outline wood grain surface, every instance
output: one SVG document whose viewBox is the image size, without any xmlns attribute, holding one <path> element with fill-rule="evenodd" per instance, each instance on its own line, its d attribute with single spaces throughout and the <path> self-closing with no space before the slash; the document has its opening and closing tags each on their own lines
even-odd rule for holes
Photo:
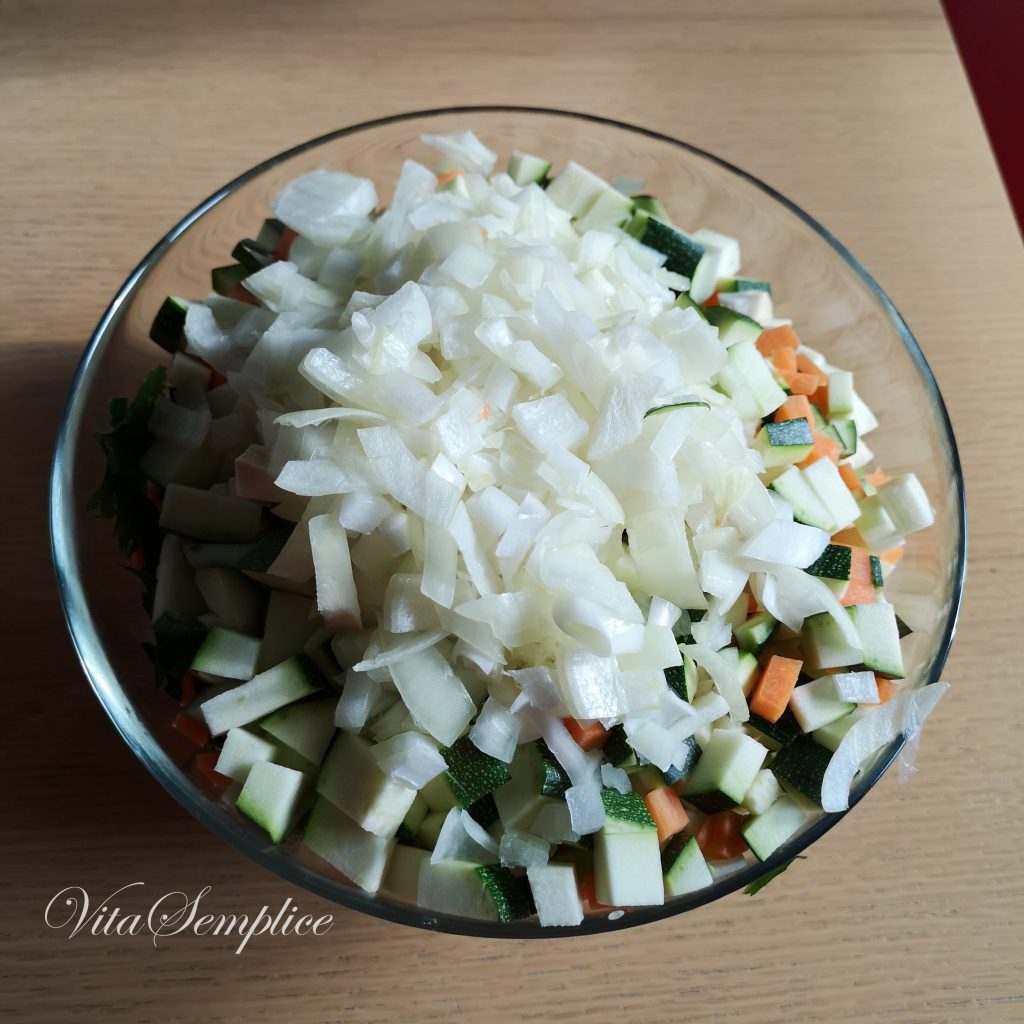
<svg viewBox="0 0 1024 1024">
<path fill-rule="evenodd" d="M 1024 1021 L 1024 903 L 1020 733 L 1024 694 L 1018 660 L 1022 590 L 1021 386 L 1024 381 L 1021 244 L 937 1 L 921 0 L 755 0 L 718 4 L 662 0 L 492 3 L 470 0 L 278 3 L 184 0 L 175 3 L 0 0 L 0 373 L 2 432 L 4 713 L 0 715 L 3 813 L 0 852 L 0 1019 L 37 1022 L 440 1021 L 743 1022 L 846 1021 L 948 1024 Z M 53 435 L 67 385 L 91 329 L 116 288 L 157 236 L 218 185 L 269 154 L 338 126 L 405 109 L 478 102 L 552 104 L 626 119 L 687 139 L 753 171 L 810 211 L 856 252 L 894 298 L 920 340 L 949 404 L 966 469 L 971 529 L 970 576 L 964 614 L 946 674 L 955 689 L 929 725 L 913 780 L 901 787 L 893 774 L 797 866 L 754 899 L 739 894 L 682 918 L 602 938 L 537 942 L 482 941 L 422 933 L 334 908 L 263 872 L 200 828 L 135 762 L 88 690 L 65 634 L 48 561 L 45 488 Z M 174 888 L 192 894 L 209 884 L 215 911 L 252 913 L 292 896 L 305 911 L 336 914 L 324 937 L 256 938 L 240 957 L 224 938 L 179 936 L 154 947 L 146 937 L 67 936 L 44 926 L 43 909 L 58 889 L 81 884 L 96 900 L 135 880 L 145 884 L 135 908 Z"/>
</svg>

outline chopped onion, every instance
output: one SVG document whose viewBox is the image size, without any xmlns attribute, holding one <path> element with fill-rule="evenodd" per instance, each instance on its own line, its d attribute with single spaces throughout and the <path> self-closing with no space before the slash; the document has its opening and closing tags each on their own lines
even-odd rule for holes
<svg viewBox="0 0 1024 1024">
<path fill-rule="evenodd" d="M 434 744 L 418 732 L 403 732 L 395 735 L 373 747 L 372 753 L 382 771 L 389 777 L 413 789 L 419 790 L 446 769 L 446 762 Z"/>
<path fill-rule="evenodd" d="M 834 812 L 845 810 L 849 805 L 850 787 L 862 764 L 870 757 L 902 734 L 909 739 L 916 735 L 924 721 L 948 689 L 948 683 L 937 682 L 918 689 L 898 694 L 886 704 L 872 711 L 855 723 L 842 739 L 824 774 L 821 789 L 821 806 L 825 811 Z"/>
<path fill-rule="evenodd" d="M 478 749 L 506 763 L 510 763 L 514 755 L 520 732 L 520 724 L 515 715 L 492 698 L 487 698 L 469 734 L 469 739 Z"/>
</svg>

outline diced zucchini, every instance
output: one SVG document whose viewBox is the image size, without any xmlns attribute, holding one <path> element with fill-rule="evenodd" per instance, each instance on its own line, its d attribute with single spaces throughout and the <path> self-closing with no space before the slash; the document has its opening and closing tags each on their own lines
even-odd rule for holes
<svg viewBox="0 0 1024 1024">
<path fill-rule="evenodd" d="M 424 862 L 429 862 L 430 854 L 427 850 L 399 843 L 392 850 L 381 888 L 390 897 L 404 903 L 415 905 L 417 897 L 419 873 Z"/>
<path fill-rule="evenodd" d="M 264 731 L 300 754 L 315 766 L 320 764 L 335 733 L 334 711 L 338 701 L 334 696 L 326 699 L 288 706 L 277 711 L 261 721 L 260 726 Z"/>
<path fill-rule="evenodd" d="M 230 296 L 241 284 L 250 273 L 246 268 L 238 264 L 232 264 L 226 266 L 215 268 L 211 272 L 211 286 L 213 291 L 222 296 Z"/>
<path fill-rule="evenodd" d="M 584 215 L 576 220 L 575 228 L 581 234 L 591 230 L 623 225 L 629 220 L 633 209 L 632 199 L 610 187 L 606 191 L 602 192 Z"/>
<path fill-rule="evenodd" d="M 531 915 L 534 909 L 527 879 L 512 874 L 508 869 L 495 865 L 482 866 L 456 861 L 446 861 L 435 864 L 425 861 L 421 867 L 418 881 L 417 904 L 424 909 L 477 919 L 506 922 Z"/>
<path fill-rule="evenodd" d="M 236 807 L 239 812 L 252 820 L 266 832 L 274 842 L 279 843 L 285 839 L 296 823 L 302 809 L 303 799 L 308 787 L 308 777 L 301 772 L 267 761 L 258 761 L 251 767 L 245 783 L 237 798 Z"/>
<path fill-rule="evenodd" d="M 763 813 L 753 815 L 741 825 L 740 830 L 749 847 L 760 860 L 765 860 L 800 829 L 806 820 L 803 810 L 793 798 L 787 795 L 782 795 Z"/>
<path fill-rule="evenodd" d="M 237 570 L 221 567 L 209 567 L 195 570 L 195 582 L 207 606 L 221 624 L 230 629 L 245 633 L 254 634 L 260 632 L 265 620 L 266 592 L 254 584 Z"/>
<path fill-rule="evenodd" d="M 778 626 L 778 621 L 768 611 L 762 611 L 750 617 L 733 631 L 738 646 L 743 652 L 755 653 L 759 651 L 773 634 Z"/>
<path fill-rule="evenodd" d="M 257 241 L 250 239 L 242 239 L 236 244 L 231 253 L 231 257 L 244 268 L 247 274 L 254 274 L 268 265 L 273 259 L 273 251 L 262 247 Z"/>
<path fill-rule="evenodd" d="M 753 446 L 762 456 L 766 468 L 780 467 L 803 461 L 813 448 L 814 440 L 807 418 L 801 418 L 765 424 L 755 437 Z"/>
<path fill-rule="evenodd" d="M 544 159 L 515 149 L 509 157 L 508 166 L 508 174 L 518 186 L 524 187 L 529 184 L 542 182 L 548 175 L 552 166 L 551 162 Z"/>
<path fill-rule="evenodd" d="M 616 767 L 625 767 L 636 763 L 636 755 L 629 743 L 622 725 L 616 725 L 610 731 L 602 747 L 602 754 L 605 761 Z"/>
<path fill-rule="evenodd" d="M 714 731 L 688 781 L 685 797 L 687 801 L 706 813 L 712 813 L 733 807 L 740 803 L 768 755 L 768 749 L 755 739 L 739 731 L 720 729 Z"/>
<path fill-rule="evenodd" d="M 863 651 L 858 647 L 851 646 L 838 624 L 828 612 L 821 612 L 806 618 L 802 627 L 801 636 L 805 657 L 804 669 L 809 672 L 816 672 L 830 668 L 850 667 L 863 662 Z"/>
<path fill-rule="evenodd" d="M 508 765 L 477 748 L 468 737 L 462 737 L 451 746 L 440 751 L 448 766 L 445 773 L 459 807 L 467 808 L 484 796 L 510 781 L 511 777 Z"/>
<path fill-rule="evenodd" d="M 835 463 L 827 459 L 820 459 L 801 471 L 804 481 L 808 483 L 827 510 L 837 528 L 843 528 L 853 523 L 860 514 L 857 502 L 843 480 Z"/>
<path fill-rule="evenodd" d="M 594 862 L 596 895 L 599 902 L 614 906 L 658 905 L 665 901 L 657 829 L 642 799 L 634 793 L 624 795 L 605 788 L 602 794 L 607 819 L 594 838 Z"/>
<path fill-rule="evenodd" d="M 667 898 L 677 897 L 706 887 L 712 883 L 713 875 L 697 843 L 696 838 L 679 835 L 670 839 L 662 854 L 662 864 L 664 875 L 664 890 Z"/>
<path fill-rule="evenodd" d="M 552 802 L 552 798 L 545 796 L 542 790 L 546 776 L 542 756 L 536 744 L 528 743 L 519 746 L 509 768 L 511 779 L 494 791 L 493 795 L 503 826 L 529 830 L 541 809 Z"/>
<path fill-rule="evenodd" d="M 184 331 L 185 319 L 190 302 L 186 299 L 170 296 L 163 301 L 152 322 L 149 333 L 149 338 L 168 352 L 175 353 L 184 347 Z"/>
<path fill-rule="evenodd" d="M 273 743 L 244 728 L 236 727 L 228 731 L 216 765 L 216 772 L 241 783 L 245 782 L 254 764 L 260 761 L 275 761 L 280 749 Z"/>
<path fill-rule="evenodd" d="M 706 319 L 714 326 L 718 328 L 719 338 L 726 347 L 730 347 L 734 344 L 745 341 L 755 342 L 762 332 L 762 326 L 751 318 L 724 305 L 718 305 L 705 308 Z"/>
<path fill-rule="evenodd" d="M 263 510 L 259 504 L 232 496 L 172 482 L 168 484 L 164 495 L 159 521 L 161 529 L 182 534 L 202 540 L 233 542 L 253 541 L 260 528 Z"/>
<path fill-rule="evenodd" d="M 576 880 L 575 870 L 572 864 L 548 864 L 527 867 L 527 876 L 541 926 L 575 926 L 581 923 L 584 915 Z"/>
<path fill-rule="evenodd" d="M 663 204 L 655 196 L 642 194 L 632 196 L 635 211 L 643 211 L 651 217 L 653 217 L 667 224 L 671 224 L 671 220 Z"/>
<path fill-rule="evenodd" d="M 394 836 L 416 798 L 416 791 L 388 778 L 380 768 L 368 743 L 354 733 L 341 732 L 325 758 L 316 786 L 317 792 L 351 817 L 361 828 L 380 836 Z"/>
<path fill-rule="evenodd" d="M 830 430 L 842 446 L 841 457 L 846 458 L 855 454 L 857 450 L 857 430 L 855 421 L 851 419 L 836 419 L 831 422 Z"/>
<path fill-rule="evenodd" d="M 683 651 L 683 664 L 679 666 L 674 666 L 664 669 L 664 674 L 667 685 L 683 700 L 691 702 L 696 694 L 698 675 L 697 667 L 693 660 L 687 653 Z"/>
<path fill-rule="evenodd" d="M 720 279 L 717 283 L 716 290 L 721 293 L 752 291 L 759 291 L 771 294 L 771 287 L 769 282 L 750 278 L 733 277 Z"/>
<path fill-rule="evenodd" d="M 831 514 L 811 487 L 805 480 L 800 469 L 792 465 L 773 480 L 770 486 L 789 503 L 793 510 L 794 520 L 805 525 L 816 527 L 830 533 L 836 532 L 836 525 Z"/>
<path fill-rule="evenodd" d="M 661 253 L 666 256 L 665 269 L 691 279 L 705 251 L 704 246 L 686 234 L 672 227 L 643 210 L 637 210 L 634 214 L 626 230 L 643 244 Z M 698 297 L 691 295 L 695 302 L 701 301 Z"/>
<path fill-rule="evenodd" d="M 845 370 L 834 370 L 829 374 L 828 385 L 828 410 L 829 418 L 833 420 L 851 418 L 853 414 L 854 400 L 853 373 Z"/>
<path fill-rule="evenodd" d="M 776 749 L 789 744 L 802 735 L 802 730 L 791 710 L 788 707 L 774 724 L 756 714 L 752 713 L 746 725 L 760 735 L 766 746 Z"/>
<path fill-rule="evenodd" d="M 865 667 L 889 678 L 903 678 L 905 674 L 899 632 L 893 606 L 883 602 L 871 604 L 849 606 L 848 610 L 860 638 L 864 653 L 860 660 Z"/>
<path fill-rule="evenodd" d="M 251 680 L 255 674 L 260 642 L 258 638 L 220 627 L 214 627 L 209 632 L 196 653 L 190 666 L 192 670 L 231 679 L 244 680 Z"/>
<path fill-rule="evenodd" d="M 393 838 L 376 835 L 363 829 L 322 795 L 316 799 L 303 833 L 303 842 L 311 850 L 349 878 L 353 883 L 370 894 L 379 891 L 395 842 Z"/>
<path fill-rule="evenodd" d="M 756 776 L 743 798 L 742 805 L 755 814 L 760 814 L 767 810 L 779 797 L 782 792 L 777 779 L 770 769 L 761 769 Z"/>
<path fill-rule="evenodd" d="M 854 704 L 839 699 L 831 676 L 827 675 L 795 687 L 790 699 L 789 706 L 804 732 L 809 733 L 850 713 L 854 708 Z"/>
<path fill-rule="evenodd" d="M 775 757 L 770 767 L 773 772 L 781 783 L 790 787 L 820 807 L 821 784 L 832 755 L 831 751 L 815 742 L 810 736 L 804 736 L 782 749 Z"/>
<path fill-rule="evenodd" d="M 782 390 L 754 342 L 745 341 L 733 344 L 728 350 L 728 364 L 720 372 L 719 379 L 722 386 L 730 396 L 736 397 L 744 393 L 749 395 L 757 414 L 762 417 L 772 414 L 786 399 L 786 393 Z"/>
<path fill-rule="evenodd" d="M 895 528 L 902 536 L 931 526 L 934 522 L 934 514 L 925 491 L 915 474 L 911 473 L 888 480 L 877 488 L 877 498 L 889 516 Z"/>
<path fill-rule="evenodd" d="M 681 308 L 685 309 L 689 308 L 694 309 L 703 320 L 708 321 L 707 312 L 704 307 L 696 302 L 686 292 L 682 292 L 677 295 L 675 304 Z"/>
<path fill-rule="evenodd" d="M 399 842 L 410 842 L 414 841 L 429 811 L 427 803 L 418 793 L 405 817 L 396 832 L 396 837 Z"/>
<path fill-rule="evenodd" d="M 299 658 L 291 658 L 256 676 L 249 681 L 209 699 L 201 705 L 203 715 L 212 735 L 218 735 L 233 727 L 248 724 L 315 692 L 321 687 L 319 677 Z"/>
<path fill-rule="evenodd" d="M 740 267 L 740 254 L 739 245 L 736 239 L 708 229 L 701 229 L 693 234 L 692 239 L 704 247 L 704 252 L 698 265 L 691 277 L 690 295 L 698 302 L 705 302 L 714 292 L 718 279 L 732 277 Z"/>
<path fill-rule="evenodd" d="M 851 727 L 871 710 L 867 708 L 855 708 L 854 710 L 830 723 L 815 730 L 812 734 L 815 741 L 822 746 L 833 752 L 838 749 L 839 744 Z"/>
<path fill-rule="evenodd" d="M 437 810 L 430 810 L 424 817 L 416 833 L 416 840 L 417 844 L 432 851 L 436 846 L 449 811 Z"/>
</svg>

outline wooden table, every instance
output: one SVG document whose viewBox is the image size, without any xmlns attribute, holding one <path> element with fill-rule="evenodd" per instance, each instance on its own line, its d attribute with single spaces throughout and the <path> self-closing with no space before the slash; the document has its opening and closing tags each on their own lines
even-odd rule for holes
<svg viewBox="0 0 1024 1024">
<path fill-rule="evenodd" d="M 0 7 L 0 198 L 5 234 L 0 283 L 4 507 L 10 519 L 3 532 L 5 712 L 0 718 L 4 813 L 0 879 L 0 1018 L 21 1021 L 396 1021 L 790 1022 L 794 1021 L 1005 1022 L 1024 1020 L 1020 719 L 1024 703 L 1019 667 L 1024 489 L 1021 484 L 1021 244 L 939 6 L 932 0 L 747 0 L 726 4 L 650 0 L 492 5 L 475 1 L 265 4 L 258 0 L 62 3 L 5 0 Z M 692 141 L 760 175 L 828 225 L 872 269 L 916 331 L 947 398 L 965 462 L 972 529 L 970 587 L 947 676 L 955 688 L 930 726 L 910 786 L 892 776 L 805 860 L 753 900 L 740 894 L 683 918 L 604 938 L 549 942 L 480 941 L 422 933 L 332 908 L 258 869 L 201 829 L 142 769 L 115 734 L 84 681 L 64 632 L 48 562 L 44 494 L 54 428 L 75 363 L 109 297 L 155 237 L 216 186 L 265 156 L 337 126 L 409 108 L 480 102 L 552 104 L 631 120 Z M 148 896 L 211 885 L 217 911 L 250 913 L 293 895 L 304 910 L 336 914 L 333 930 L 319 938 L 256 939 L 240 957 L 223 938 L 182 936 L 154 949 L 146 938 L 66 936 L 43 925 L 44 906 L 64 886 L 83 885 L 94 899 L 136 880 Z"/>
</svg>

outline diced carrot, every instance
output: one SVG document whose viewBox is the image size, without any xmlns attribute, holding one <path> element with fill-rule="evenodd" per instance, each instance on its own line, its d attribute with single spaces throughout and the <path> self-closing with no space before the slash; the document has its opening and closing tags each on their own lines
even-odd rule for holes
<svg viewBox="0 0 1024 1024">
<path fill-rule="evenodd" d="M 707 816 L 695 835 L 699 848 L 706 859 L 719 861 L 735 859 L 744 854 L 748 847 L 738 829 L 744 818 L 732 809 Z"/>
<path fill-rule="evenodd" d="M 799 338 L 790 326 L 785 325 L 764 330 L 757 339 L 756 346 L 763 356 L 770 357 L 778 348 L 788 348 L 795 349 L 800 346 Z"/>
<path fill-rule="evenodd" d="M 875 677 L 878 690 L 880 704 L 885 704 L 894 696 L 897 690 L 896 684 L 892 681 L 877 675 Z"/>
<path fill-rule="evenodd" d="M 865 476 L 865 481 L 869 484 L 875 487 L 881 486 L 883 484 L 888 480 L 887 474 L 883 471 L 879 469 L 870 473 Z"/>
<path fill-rule="evenodd" d="M 771 360 L 778 371 L 797 372 L 797 360 L 795 350 L 788 348 L 780 348 L 772 353 Z"/>
<path fill-rule="evenodd" d="M 841 601 L 842 605 L 846 606 L 875 603 L 877 599 L 874 587 L 870 563 L 870 553 L 862 547 L 851 546 L 851 557 L 850 580 Z"/>
<path fill-rule="evenodd" d="M 774 421 L 779 422 L 802 418 L 807 419 L 808 423 L 813 423 L 814 419 L 808 398 L 804 395 L 792 395 L 774 412 Z"/>
<path fill-rule="evenodd" d="M 688 816 L 676 792 L 670 787 L 666 785 L 650 791 L 642 798 L 657 827 L 659 842 L 663 843 L 667 839 L 683 830 L 688 825 Z"/>
<path fill-rule="evenodd" d="M 854 547 L 863 545 L 863 540 L 855 527 L 849 527 L 833 535 L 831 543 Z"/>
<path fill-rule="evenodd" d="M 716 289 L 703 304 L 705 307 L 720 306 L 719 298 L 719 294 Z"/>
<path fill-rule="evenodd" d="M 597 721 L 582 723 L 571 717 L 563 719 L 563 723 L 578 746 L 585 751 L 590 751 L 602 746 L 609 732 Z"/>
<path fill-rule="evenodd" d="M 802 468 L 809 466 L 820 459 L 825 458 L 837 464 L 842 452 L 842 446 L 838 440 L 814 431 L 814 445 L 808 456 L 797 465 Z"/>
<path fill-rule="evenodd" d="M 140 572 L 144 570 L 146 563 L 143 547 L 139 547 L 134 549 L 129 557 L 128 562 L 129 567 L 134 570 Z"/>
<path fill-rule="evenodd" d="M 594 875 L 589 874 L 583 876 L 578 883 L 579 893 L 581 901 L 584 905 L 585 909 L 596 910 L 610 909 L 598 901 L 596 895 L 596 881 Z"/>
<path fill-rule="evenodd" d="M 275 260 L 286 260 L 292 244 L 298 236 L 298 232 L 286 227 L 283 231 L 276 244 L 274 249 L 273 256 Z"/>
<path fill-rule="evenodd" d="M 480 415 L 480 419 L 485 422 L 489 420 L 491 413 L 491 407 L 489 403 L 485 403 L 481 410 Z"/>
<path fill-rule="evenodd" d="M 203 746 L 209 739 L 209 732 L 206 726 L 183 713 L 179 713 L 173 721 L 173 727 L 189 740 L 197 746 Z"/>
<path fill-rule="evenodd" d="M 802 668 L 802 661 L 773 655 L 764 669 L 754 689 L 750 703 L 750 710 L 771 722 L 776 722 L 786 709 Z"/>
<path fill-rule="evenodd" d="M 220 756 L 218 752 L 205 752 L 196 755 L 194 761 L 196 769 L 210 782 L 217 787 L 224 787 L 230 784 L 232 780 L 216 771 L 215 767 Z"/>
<path fill-rule="evenodd" d="M 757 600 L 751 592 L 747 592 L 747 614 L 750 616 L 757 614 L 759 610 L 759 606 Z"/>
<path fill-rule="evenodd" d="M 460 168 L 450 172 L 437 175 L 437 186 L 439 187 L 459 177 L 464 175 L 464 170 Z"/>
<path fill-rule="evenodd" d="M 820 385 L 814 376 L 796 371 L 784 371 L 778 373 L 792 394 L 813 395 Z"/>
<path fill-rule="evenodd" d="M 209 390 L 212 390 L 226 383 L 227 379 L 225 375 L 215 369 L 211 369 L 209 385 Z"/>
<path fill-rule="evenodd" d="M 828 386 L 827 383 L 818 387 L 810 397 L 811 404 L 817 406 L 824 416 L 828 416 L 828 407 L 829 403 L 828 392 Z"/>
<path fill-rule="evenodd" d="M 879 553 L 878 557 L 883 561 L 891 565 L 895 565 L 903 556 L 906 550 L 904 545 L 898 546 Z"/>
<path fill-rule="evenodd" d="M 190 671 L 186 671 L 183 676 L 181 682 L 181 696 L 179 701 L 179 705 L 184 708 L 190 705 L 195 699 L 197 692 L 194 674 Z"/>
<path fill-rule="evenodd" d="M 847 487 L 855 497 L 861 497 L 863 493 L 860 480 L 855 471 L 849 464 L 843 464 L 838 467 L 840 476 Z"/>
<path fill-rule="evenodd" d="M 796 356 L 796 368 L 799 372 L 813 376 L 818 380 L 820 386 L 828 384 L 828 375 L 812 360 L 805 353 L 798 353 Z"/>
</svg>

